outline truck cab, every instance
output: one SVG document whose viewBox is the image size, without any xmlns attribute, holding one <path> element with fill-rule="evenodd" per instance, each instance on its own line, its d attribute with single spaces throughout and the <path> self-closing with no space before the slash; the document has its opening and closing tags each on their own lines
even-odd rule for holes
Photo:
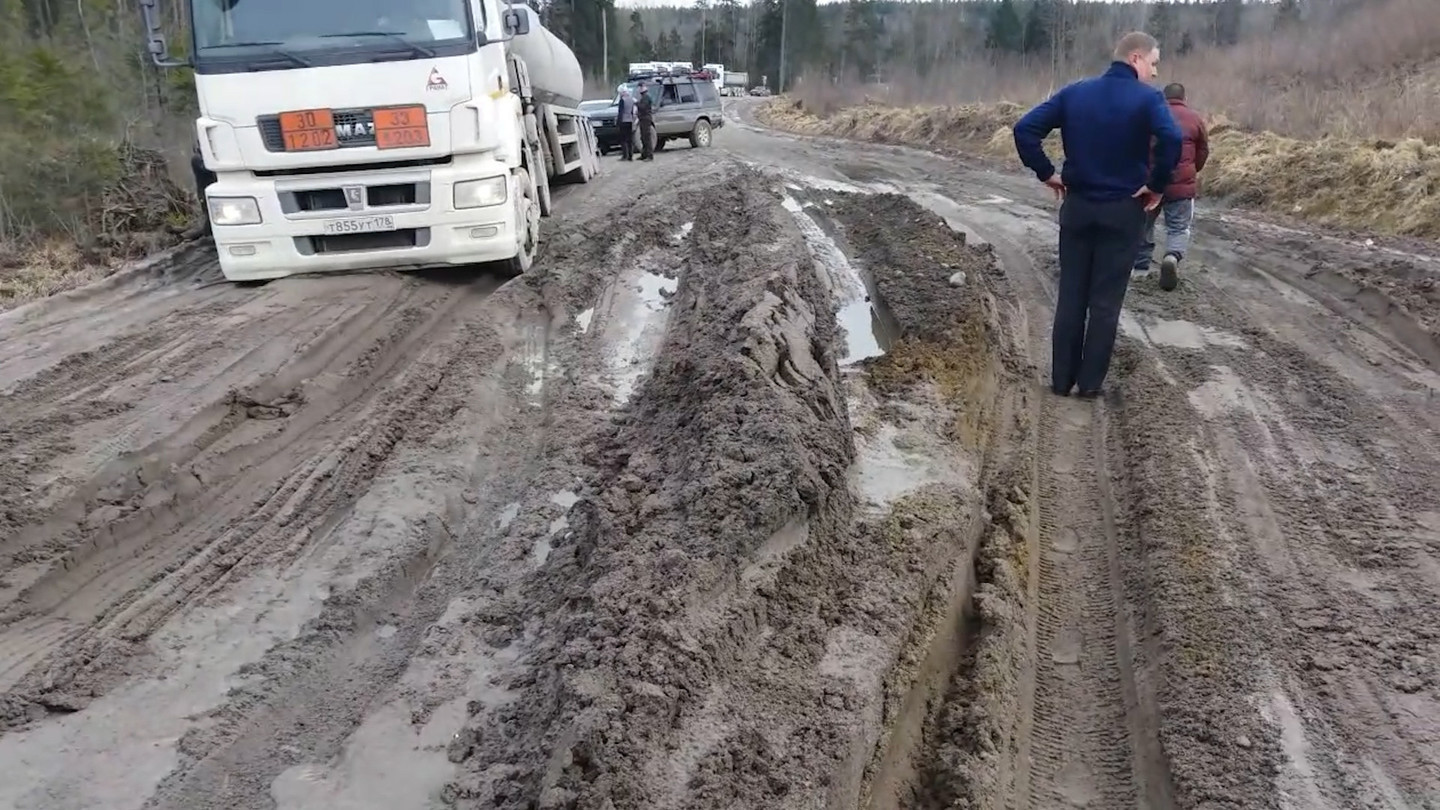
<svg viewBox="0 0 1440 810">
<path fill-rule="evenodd" d="M 200 114 L 195 123 L 200 156 L 214 181 L 202 192 L 224 276 L 233 280 L 261 280 L 308 272 L 387 268 L 401 269 L 510 260 L 535 248 L 537 195 L 548 192 L 547 177 L 572 165 L 563 159 L 549 161 L 534 126 L 535 106 L 519 85 L 528 83 L 528 68 L 511 54 L 510 43 L 539 23 L 529 8 L 479 0 L 186 0 L 192 25 L 188 64 L 194 69 Z M 157 62 L 172 65 L 152 14 L 156 0 L 142 0 Z M 547 95 L 561 109 L 579 105 L 578 79 L 573 99 Z M 586 129 L 571 140 L 587 147 L 592 137 Z"/>
</svg>

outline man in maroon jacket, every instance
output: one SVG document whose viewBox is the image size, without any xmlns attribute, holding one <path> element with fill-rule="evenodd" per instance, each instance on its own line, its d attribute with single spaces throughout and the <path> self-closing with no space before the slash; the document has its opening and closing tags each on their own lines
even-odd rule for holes
<svg viewBox="0 0 1440 810">
<path fill-rule="evenodd" d="M 1203 119 L 1185 104 L 1185 88 L 1179 82 L 1166 85 L 1163 92 L 1173 116 L 1182 133 L 1183 138 L 1181 155 L 1170 184 L 1165 190 L 1161 207 L 1149 213 L 1133 272 L 1148 272 L 1152 262 L 1154 249 L 1154 226 L 1163 214 L 1166 233 L 1164 255 L 1160 264 L 1160 287 L 1168 292 L 1178 285 L 1178 267 L 1189 245 L 1194 212 L 1194 199 L 1197 194 L 1197 176 L 1208 160 L 1208 132 Z"/>
</svg>

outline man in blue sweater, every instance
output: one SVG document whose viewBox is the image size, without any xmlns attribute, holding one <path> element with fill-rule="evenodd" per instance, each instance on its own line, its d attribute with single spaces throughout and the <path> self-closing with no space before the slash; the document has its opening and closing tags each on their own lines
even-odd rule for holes
<svg viewBox="0 0 1440 810">
<path fill-rule="evenodd" d="M 1157 40 L 1141 31 L 1120 38 L 1106 73 L 1067 85 L 1022 117 L 1013 128 L 1015 145 L 1021 161 L 1061 198 L 1059 248 L 1060 278 L 1052 337 L 1052 391 L 1066 397 L 1077 387 L 1079 396 L 1098 397 L 1108 370 L 1132 265 L 1149 212 L 1158 207 L 1180 154 L 1182 135 L 1161 92 L 1148 84 L 1156 76 L 1159 53 Z M 1043 149 L 1043 139 L 1059 127 L 1065 158 L 1060 175 Z M 1152 137 L 1154 141 L 1154 168 L 1150 168 Z"/>
</svg>

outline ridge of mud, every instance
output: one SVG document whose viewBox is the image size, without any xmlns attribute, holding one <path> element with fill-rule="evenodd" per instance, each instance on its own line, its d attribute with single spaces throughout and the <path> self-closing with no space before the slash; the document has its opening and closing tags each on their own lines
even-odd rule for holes
<svg viewBox="0 0 1440 810">
<path fill-rule="evenodd" d="M 789 583 L 796 570 L 786 565 L 772 583 L 743 576 L 765 552 L 766 541 L 793 523 L 802 535 L 791 552 L 809 557 L 848 532 L 849 498 L 844 474 L 853 454 L 832 351 L 833 320 L 816 315 L 828 306 L 796 230 L 786 222 L 768 180 L 743 169 L 697 204 L 668 331 L 655 366 L 626 414 L 594 440 L 591 462 L 599 473 L 571 512 L 572 530 L 524 593 L 527 633 L 536 644 L 518 681 L 521 697 L 475 727 L 479 740 L 447 795 L 458 807 L 526 807 L 538 795 L 541 807 L 677 807 L 691 789 L 690 802 L 709 807 L 737 785 L 712 780 L 737 768 L 761 768 L 749 789 L 768 795 L 805 780 L 784 761 L 762 757 L 743 766 L 731 756 L 766 748 L 767 731 L 738 706 L 711 718 L 720 728 L 691 728 L 695 716 L 710 713 L 724 682 L 743 677 L 762 646 L 792 647 L 790 654 L 818 660 L 827 622 L 816 599 L 817 581 Z M 679 774 L 665 774 L 664 749 L 680 748 Z M 773 707 L 779 717 L 811 713 L 804 703 Z M 847 582 L 823 590 L 840 597 L 860 583 Z M 706 739 L 676 739 L 677 724 Z M 513 736 L 487 733 L 496 724 L 517 731 Z M 798 733 L 837 734 L 814 726 Z"/>
<path fill-rule="evenodd" d="M 1134 669 L 1150 671 L 1146 681 L 1159 711 L 1155 721 L 1172 779 L 1176 807 L 1280 808 L 1274 784 L 1281 757 L 1279 736 L 1242 697 L 1263 692 L 1254 667 L 1279 640 L 1255 633 L 1262 626 L 1251 603 L 1237 601 L 1234 562 L 1223 556 L 1225 545 L 1215 542 L 1215 522 L 1203 494 L 1211 489 L 1192 454 L 1199 451 L 1202 420 L 1179 389 L 1163 379 L 1156 363 L 1131 338 L 1117 341 L 1114 376 L 1124 380 L 1109 450 L 1120 512 L 1116 518 L 1123 548 L 1131 550 L 1122 557 L 1136 637 Z"/>
<path fill-rule="evenodd" d="M 1188 398 L 1186 417 L 1204 426 L 1190 453 L 1171 459 L 1192 469 L 1167 477 L 1203 483 L 1226 597 L 1249 608 L 1241 635 L 1261 652 L 1244 674 L 1255 682 L 1252 706 L 1280 744 L 1275 785 L 1315 806 L 1397 806 L 1435 794 L 1436 775 L 1423 741 L 1434 735 L 1435 627 L 1440 610 L 1434 594 L 1433 516 L 1440 513 L 1433 400 L 1436 378 L 1404 350 L 1359 324 L 1265 322 L 1271 301 L 1208 286 L 1188 296 L 1138 298 L 1134 317 L 1170 387 L 1170 408 Z M 1258 739 L 1247 732 L 1233 757 L 1251 756 Z M 1246 319 L 1267 327 L 1246 328 Z M 1156 405 L 1144 399 L 1135 410 Z"/>
<path fill-rule="evenodd" d="M 918 717 L 897 716 L 872 764 L 865 806 L 920 809 L 1001 806 L 1009 789 L 1002 783 L 1018 713 L 1016 680 L 1026 664 L 1024 590 L 1030 564 L 1027 558 L 1034 445 L 1025 396 L 1030 368 L 1014 295 L 991 245 L 972 246 L 941 218 L 902 195 L 836 193 L 830 210 L 901 333 L 891 351 L 867 364 L 867 380 L 882 400 L 929 400 L 951 423 L 937 432 L 955 444 L 948 452 L 971 453 L 977 458 L 978 514 L 966 530 L 973 535 L 957 562 L 972 570 L 968 582 L 955 592 L 949 583 L 940 592 L 969 601 L 962 617 L 917 622 L 907 645 L 911 658 L 947 660 L 949 670 L 927 673 L 920 666 L 895 672 L 888 690 L 899 696 L 908 691 L 924 697 Z"/>
</svg>

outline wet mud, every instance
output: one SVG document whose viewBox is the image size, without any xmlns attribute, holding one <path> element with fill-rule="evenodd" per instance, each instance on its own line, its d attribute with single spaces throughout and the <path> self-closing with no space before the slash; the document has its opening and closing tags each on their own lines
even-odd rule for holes
<svg viewBox="0 0 1440 810">
<path fill-rule="evenodd" d="M 1417 244 L 1393 249 L 1203 218 L 1176 292 L 1135 280 L 1104 400 L 1060 400 L 1044 392 L 1054 285 L 1054 213 L 1035 184 L 896 149 L 772 137 L 747 124 L 723 130 L 712 150 L 677 150 L 560 193 L 535 272 L 511 281 L 476 270 L 296 278 L 248 288 L 223 283 L 202 245 L 178 250 L 96 284 L 0 316 L 0 611 L 0 806 L 22 809 L 563 808 L 1281 808 L 1428 807 L 1440 783 L 1434 740 L 1440 481 L 1431 263 Z"/>
</svg>

